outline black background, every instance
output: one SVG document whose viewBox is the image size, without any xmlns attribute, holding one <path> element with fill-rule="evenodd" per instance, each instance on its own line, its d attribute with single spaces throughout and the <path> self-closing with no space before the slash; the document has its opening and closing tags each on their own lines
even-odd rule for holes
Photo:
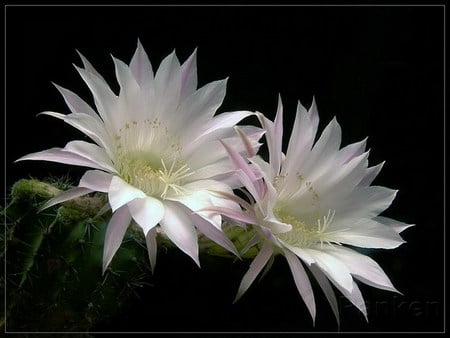
<svg viewBox="0 0 450 338">
<path fill-rule="evenodd" d="M 273 118 L 279 92 L 285 105 L 285 142 L 290 133 L 297 99 L 309 107 L 314 94 L 321 118 L 320 131 L 335 115 L 343 129 L 343 145 L 369 137 L 370 164 L 386 161 L 384 168 L 374 183 L 400 190 L 396 199 L 384 215 L 417 225 L 402 234 L 408 243 L 395 250 L 378 250 L 371 252 L 404 296 L 361 286 L 369 312 L 369 323 L 343 298 L 339 298 L 342 331 L 442 331 L 444 310 L 443 284 L 444 272 L 444 181 L 443 177 L 444 153 L 444 6 L 361 6 L 179 7 L 17 7 L 7 6 L 6 12 L 6 188 L 19 178 L 69 175 L 75 183 L 85 170 L 48 162 L 11 162 L 25 154 L 57 146 L 62 147 L 70 140 L 83 138 L 81 133 L 57 119 L 35 115 L 44 110 L 69 112 L 51 81 L 90 99 L 90 94 L 70 63 L 81 64 L 75 50 L 81 51 L 117 90 L 110 53 L 128 63 L 140 39 L 149 55 L 155 70 L 161 60 L 175 48 L 182 62 L 198 46 L 199 85 L 229 76 L 227 96 L 220 111 L 244 109 L 258 110 Z M 296 289 L 285 260 L 278 258 L 267 276 L 253 286 L 237 304 L 230 304 L 249 262 L 235 263 L 219 259 L 212 265 L 202 256 L 203 269 L 199 270 L 187 256 L 177 253 L 160 255 L 152 287 L 147 288 L 126 312 L 95 327 L 96 331 L 239 331 L 272 332 L 333 331 L 337 329 L 332 313 L 321 292 L 317 289 L 318 315 L 314 326 Z"/>
</svg>

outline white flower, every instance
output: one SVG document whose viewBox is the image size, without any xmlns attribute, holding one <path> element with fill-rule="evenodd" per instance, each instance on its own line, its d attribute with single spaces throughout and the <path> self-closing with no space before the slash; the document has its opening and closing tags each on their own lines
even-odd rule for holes
<svg viewBox="0 0 450 338">
<path fill-rule="evenodd" d="M 355 280 L 377 288 L 398 292 L 376 261 L 350 248 L 355 247 L 393 249 L 404 242 L 398 233 L 410 226 L 378 215 L 389 207 L 397 192 L 381 186 L 369 186 L 384 164 L 368 167 L 368 152 L 364 152 L 366 140 L 339 149 L 341 140 L 341 129 L 335 118 L 331 121 L 314 145 L 319 120 L 315 101 L 308 112 L 299 102 L 294 125 L 286 155 L 282 154 L 283 110 L 280 98 L 274 123 L 257 112 L 262 125 L 265 129 L 270 161 L 266 163 L 260 156 L 249 156 L 250 165 L 238 152 L 224 142 L 225 146 L 237 169 L 243 183 L 254 199 L 252 205 L 236 197 L 235 201 L 239 202 L 248 211 L 239 213 L 223 210 L 223 214 L 256 226 L 256 233 L 244 250 L 258 243 L 262 246 L 241 283 L 235 300 L 241 297 L 267 263 L 269 268 L 275 254 L 285 255 L 298 289 L 314 321 L 316 312 L 314 296 L 309 279 L 300 260 L 307 266 L 324 292 L 339 323 L 338 305 L 331 283 L 367 317 L 364 301 Z M 245 144 L 251 141 L 241 135 Z M 217 211 L 221 208 L 210 208 Z"/>
<path fill-rule="evenodd" d="M 75 67 L 92 93 L 98 114 L 85 102 L 69 90 L 56 86 L 72 113 L 68 115 L 52 112 L 42 113 L 61 119 L 90 137 L 96 144 L 80 141 L 69 142 L 64 148 L 54 148 L 24 156 L 18 160 L 45 160 L 94 168 L 85 173 L 78 186 L 48 201 L 46 207 L 95 191 L 106 192 L 113 215 L 106 230 L 103 260 L 103 271 L 107 268 L 122 241 L 125 232 L 132 218 L 145 232 L 152 269 L 156 261 L 156 240 L 157 226 L 177 246 L 199 264 L 197 234 L 197 229 L 205 235 L 236 254 L 236 250 L 221 228 L 221 215 L 211 212 L 197 211 L 210 206 L 219 206 L 239 210 L 238 204 L 220 196 L 216 192 L 230 193 L 239 182 L 233 175 L 233 167 L 225 150 L 218 140 L 222 139 L 243 151 L 243 146 L 232 128 L 241 120 L 252 113 L 245 111 L 228 112 L 213 116 L 225 97 L 226 80 L 216 81 L 197 89 L 196 51 L 181 66 L 174 51 L 162 61 L 155 75 L 150 62 L 139 40 L 138 46 L 129 66 L 113 57 L 117 80 L 120 86 L 119 96 L 115 95 L 103 78 L 80 53 L 84 68 Z M 244 131 L 255 149 L 259 147 L 258 139 L 263 135 L 260 128 L 245 126 Z"/>
</svg>

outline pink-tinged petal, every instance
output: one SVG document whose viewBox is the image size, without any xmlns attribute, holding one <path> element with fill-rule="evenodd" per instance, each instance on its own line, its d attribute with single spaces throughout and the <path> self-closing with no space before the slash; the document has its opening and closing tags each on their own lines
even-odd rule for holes
<svg viewBox="0 0 450 338">
<path fill-rule="evenodd" d="M 41 160 L 61 163 L 71 165 L 75 165 L 93 168 L 100 169 L 104 169 L 103 167 L 94 162 L 87 159 L 86 158 L 71 152 L 65 151 L 61 148 L 52 148 L 46 150 L 29 154 L 22 157 L 16 160 L 15 162 L 26 160 Z"/>
<path fill-rule="evenodd" d="M 171 122 L 177 130 L 181 130 L 191 138 L 188 142 L 197 143 L 198 139 L 214 131 L 216 129 L 211 129 L 209 125 L 214 124 L 215 118 L 219 118 L 224 114 L 219 114 L 218 116 L 213 118 L 215 113 L 222 103 L 226 90 L 226 80 L 219 80 L 207 84 L 186 98 L 177 108 L 177 119 Z M 218 126 L 218 128 L 222 128 L 231 127 L 224 124 Z"/>
<path fill-rule="evenodd" d="M 285 256 L 288 263 L 298 290 L 308 309 L 312 317 L 314 324 L 316 313 L 316 308 L 313 291 L 308 277 L 301 263 L 295 255 L 288 250 L 283 250 Z"/>
<path fill-rule="evenodd" d="M 202 129 L 197 138 L 198 139 L 214 132 L 220 129 L 229 128 L 233 127 L 244 118 L 254 114 L 249 111 L 235 111 L 233 112 L 225 112 L 220 114 L 216 116 L 207 123 Z M 213 106 L 215 110 L 219 107 L 223 100 L 225 93 L 225 88 L 226 82 L 223 82 L 222 87 L 222 93 Z M 194 142 L 197 140 L 193 140 Z"/>
<path fill-rule="evenodd" d="M 112 173 L 117 173 L 110 158 L 104 149 L 94 144 L 83 141 L 71 141 L 61 150 L 70 152 L 81 156 L 95 163 L 103 169 Z"/>
<path fill-rule="evenodd" d="M 311 265 L 309 268 L 325 295 L 329 303 L 336 318 L 337 323 L 339 328 L 340 324 L 339 311 L 339 307 L 337 301 L 336 296 L 330 283 L 326 277 L 319 268 L 315 265 Z"/>
<path fill-rule="evenodd" d="M 222 231 L 218 229 L 212 224 L 202 217 L 196 214 L 190 214 L 189 216 L 197 228 L 200 232 L 213 241 L 229 251 L 235 255 L 240 258 L 239 254 L 237 250 L 232 242 Z"/>
<path fill-rule="evenodd" d="M 213 191 L 213 193 L 223 197 L 240 205 L 245 209 L 252 215 L 254 214 L 253 206 L 249 203 L 243 199 L 231 193 L 220 191 Z"/>
<path fill-rule="evenodd" d="M 338 285 L 349 292 L 351 292 L 353 285 L 353 280 L 349 270 L 346 265 L 339 260 L 333 256 L 327 253 L 320 250 L 308 249 L 304 249 L 316 262 L 319 268 L 326 274 L 329 279 L 333 281 Z"/>
<path fill-rule="evenodd" d="M 81 178 L 78 186 L 81 187 L 90 189 L 94 191 L 104 192 L 108 192 L 112 179 L 112 175 L 106 173 L 102 171 L 94 170 L 88 170 Z"/>
<path fill-rule="evenodd" d="M 97 110 L 104 122 L 108 127 L 113 127 L 116 131 L 120 128 L 119 124 L 116 120 L 120 115 L 115 111 L 117 99 L 117 96 L 113 92 L 108 85 L 102 78 L 97 75 L 79 67 L 75 66 L 76 69 L 92 93 Z"/>
<path fill-rule="evenodd" d="M 156 236 L 157 234 L 156 227 L 155 227 L 148 231 L 148 232 L 146 236 L 146 243 L 149 256 L 150 263 L 152 272 L 153 275 L 156 264 L 157 254 L 157 245 Z"/>
<path fill-rule="evenodd" d="M 160 222 L 161 229 L 174 244 L 194 260 L 196 264 L 200 267 L 198 252 L 198 240 L 197 233 L 191 220 L 184 210 L 174 202 L 166 201 L 164 205 L 165 209 L 165 213 L 164 217 Z"/>
<path fill-rule="evenodd" d="M 102 81 L 105 82 L 106 82 L 99 72 L 98 74 L 96 70 L 88 60 L 77 50 L 76 50 L 83 64 L 84 69 L 90 73 L 91 73 Z"/>
<path fill-rule="evenodd" d="M 341 164 L 341 165 L 346 163 L 355 157 L 356 157 L 364 153 L 366 147 L 367 137 L 365 139 L 361 141 L 356 143 L 350 144 L 340 150 L 339 151 L 336 160 L 337 164 Z"/>
<path fill-rule="evenodd" d="M 201 212 L 204 211 L 210 212 L 217 213 L 239 222 L 243 222 L 249 224 L 257 224 L 258 221 L 255 217 L 248 214 L 242 211 L 235 211 L 237 210 L 222 207 L 218 207 L 213 206 L 209 207 L 206 207 L 197 211 Z"/>
<path fill-rule="evenodd" d="M 181 69 L 182 76 L 181 77 L 181 88 L 180 101 L 184 100 L 188 96 L 195 92 L 197 88 L 197 70 L 196 59 L 197 49 L 195 49 L 188 59 L 182 64 Z"/>
<path fill-rule="evenodd" d="M 115 66 L 116 77 L 120 87 L 120 96 L 124 95 L 127 98 L 128 102 L 135 97 L 136 93 L 140 90 L 139 86 L 130 68 L 122 61 L 112 56 L 113 61 Z"/>
<path fill-rule="evenodd" d="M 71 189 L 70 189 L 61 193 L 47 201 L 43 206 L 39 208 L 39 212 L 43 211 L 43 210 L 60 203 L 79 197 L 87 194 L 93 191 L 93 190 L 86 188 L 76 187 Z"/>
<path fill-rule="evenodd" d="M 328 248 L 327 251 L 345 264 L 353 276 L 366 284 L 377 288 L 394 292 L 400 293 L 392 284 L 390 280 L 379 265 L 374 260 L 369 257 L 347 248 L 341 247 Z"/>
<path fill-rule="evenodd" d="M 66 104 L 73 114 L 86 114 L 98 119 L 99 117 L 95 111 L 83 100 L 77 95 L 71 91 L 58 85 L 54 83 L 53 84 L 62 95 L 64 99 Z"/>
<path fill-rule="evenodd" d="M 114 176 L 111 181 L 110 188 L 109 186 L 108 196 L 109 202 L 113 211 L 115 211 L 119 208 L 137 198 L 145 198 L 146 194 L 140 190 L 130 185 L 117 176 Z"/>
<path fill-rule="evenodd" d="M 221 142 L 228 153 L 233 164 L 237 168 L 239 177 L 244 180 L 242 182 L 245 186 L 251 193 L 256 200 L 260 200 L 263 196 L 262 182 L 258 178 L 250 167 L 248 163 L 244 160 L 240 154 L 223 142 Z M 242 175 L 239 174 L 239 171 L 240 171 L 244 174 Z"/>
<path fill-rule="evenodd" d="M 106 132 L 105 127 L 103 123 L 100 118 L 96 118 L 86 114 L 72 114 L 66 115 L 54 112 L 45 111 L 37 115 L 48 115 L 57 118 L 61 119 L 68 124 L 75 128 L 79 130 L 89 137 L 99 145 L 103 147 L 111 157 L 112 153 L 109 149 L 109 145 L 111 144 L 110 138 Z"/>
<path fill-rule="evenodd" d="M 382 224 L 391 228 L 398 233 L 400 233 L 405 230 L 413 226 L 415 226 L 415 224 L 408 224 L 389 218 L 381 216 L 378 216 L 374 218 L 374 220 Z"/>
<path fill-rule="evenodd" d="M 106 230 L 104 243 L 103 258 L 103 272 L 104 274 L 113 257 L 119 248 L 131 220 L 131 216 L 127 206 L 125 206 L 120 208 L 113 214 L 109 223 Z"/>
<path fill-rule="evenodd" d="M 250 158 L 256 155 L 256 152 L 252 143 L 252 140 L 244 133 L 242 129 L 237 126 L 234 127 L 234 128 L 236 132 L 237 132 L 245 147 L 246 153 L 246 157 Z"/>
<path fill-rule="evenodd" d="M 133 74 L 136 81 L 142 89 L 149 89 L 153 81 L 153 71 L 152 66 L 146 53 L 139 39 L 137 43 L 137 48 L 133 57 L 130 63 L 130 69 Z"/>
<path fill-rule="evenodd" d="M 155 113 L 162 117 L 167 112 L 173 113 L 177 108 L 179 104 L 181 84 L 181 76 L 180 65 L 174 51 L 169 55 L 163 59 L 155 75 L 153 84 L 155 89 Z M 170 100 L 167 99 L 169 96 Z"/>
<path fill-rule="evenodd" d="M 360 290 L 358 286 L 354 281 L 353 283 L 351 292 L 346 289 L 342 287 L 331 279 L 331 281 L 336 288 L 348 299 L 349 299 L 351 303 L 361 311 L 367 321 L 368 321 L 367 312 L 366 306 L 362 295 Z"/>
<path fill-rule="evenodd" d="M 145 196 L 147 197 L 133 199 L 128 205 L 132 217 L 136 222 L 143 230 L 145 235 L 160 222 L 164 215 L 165 211 L 163 203 L 157 199 L 149 196 Z"/>
<path fill-rule="evenodd" d="M 384 165 L 385 162 L 383 160 L 383 162 L 377 165 L 367 168 L 366 173 L 364 177 L 359 184 L 359 186 L 369 186 L 373 181 L 379 173 Z"/>
<path fill-rule="evenodd" d="M 266 241 L 261 249 L 250 265 L 249 269 L 243 277 L 241 282 L 236 296 L 233 303 L 237 302 L 247 290 L 261 271 L 266 264 L 273 253 L 273 250 L 270 243 Z"/>
</svg>

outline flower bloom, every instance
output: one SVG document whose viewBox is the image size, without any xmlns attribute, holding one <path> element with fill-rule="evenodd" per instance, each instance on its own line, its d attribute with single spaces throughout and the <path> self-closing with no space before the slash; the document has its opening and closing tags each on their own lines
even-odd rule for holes
<svg viewBox="0 0 450 338">
<path fill-rule="evenodd" d="M 43 113 L 60 119 L 83 132 L 95 142 L 71 141 L 63 148 L 54 148 L 24 156 L 18 160 L 45 160 L 93 168 L 83 175 L 78 186 L 57 196 L 45 204 L 44 208 L 95 191 L 107 193 L 109 204 L 113 214 L 106 231 L 103 258 L 103 271 L 108 266 L 121 243 L 126 230 L 132 219 L 140 226 L 145 234 L 152 269 L 156 261 L 156 240 L 157 230 L 162 232 L 176 245 L 199 265 L 197 230 L 237 255 L 235 247 L 221 230 L 221 216 L 217 213 L 198 210 L 213 206 L 240 211 L 239 205 L 217 193 L 230 194 L 239 182 L 233 175 L 234 168 L 219 139 L 235 146 L 236 151 L 245 151 L 233 129 L 236 123 L 252 113 L 245 111 L 228 112 L 213 116 L 225 97 L 226 80 L 216 81 L 197 89 L 196 51 L 181 66 L 174 51 L 163 60 L 155 74 L 143 46 L 139 43 L 129 66 L 113 57 L 117 80 L 120 86 L 120 95 L 115 95 L 103 78 L 80 53 L 84 68 L 75 67 L 93 95 L 97 112 L 75 94 L 67 89 L 57 86 L 71 112 L 67 115 L 54 112 Z M 247 125 L 243 129 L 254 150 L 258 148 L 262 129 Z"/>
<path fill-rule="evenodd" d="M 249 163 L 225 141 L 224 145 L 235 165 L 238 175 L 254 200 L 249 203 L 236 197 L 235 201 L 239 202 L 247 211 L 238 213 L 222 209 L 223 214 L 253 225 L 256 229 L 255 236 L 249 241 L 247 248 L 259 243 L 261 249 L 243 278 L 235 300 L 242 296 L 266 264 L 269 268 L 275 254 L 281 254 L 286 258 L 296 285 L 314 321 L 316 309 L 312 288 L 304 266 L 308 268 L 325 294 L 339 323 L 338 305 L 331 283 L 360 310 L 367 319 L 365 304 L 356 280 L 377 288 L 397 292 L 389 279 L 378 264 L 367 256 L 357 252 L 351 247 L 394 249 L 404 242 L 398 233 L 411 226 L 379 215 L 390 205 L 397 191 L 380 186 L 369 186 L 384 164 L 368 167 L 368 151 L 365 153 L 366 139 L 340 149 L 341 129 L 335 118 L 328 124 L 314 145 L 319 120 L 315 101 L 308 112 L 299 102 L 293 128 L 286 154 L 282 154 L 283 108 L 280 98 L 274 123 L 257 112 L 261 123 L 266 130 L 266 137 L 269 153 L 269 163 L 258 156 L 248 156 Z M 250 141 L 242 132 L 243 143 L 248 145 L 251 154 Z M 217 211 L 221 208 L 211 208 Z"/>
</svg>

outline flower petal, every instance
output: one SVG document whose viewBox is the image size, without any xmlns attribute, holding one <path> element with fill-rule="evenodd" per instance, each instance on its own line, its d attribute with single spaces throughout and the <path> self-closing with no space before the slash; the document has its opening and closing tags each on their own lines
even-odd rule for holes
<svg viewBox="0 0 450 338">
<path fill-rule="evenodd" d="M 130 63 L 130 69 L 133 74 L 136 81 L 139 85 L 144 91 L 148 91 L 152 85 L 153 79 L 153 71 L 152 66 L 146 53 L 140 41 L 138 39 L 137 48 L 133 57 Z"/>
<path fill-rule="evenodd" d="M 261 249 L 250 265 L 249 269 L 243 277 L 241 282 L 236 296 L 233 302 L 234 303 L 238 301 L 250 286 L 266 264 L 273 253 L 273 250 L 271 246 L 270 242 L 266 241 Z"/>
<path fill-rule="evenodd" d="M 72 113 L 77 114 L 86 114 L 91 116 L 94 118 L 98 119 L 99 117 L 95 111 L 83 100 L 76 94 L 69 90 L 58 85 L 54 83 L 53 84 L 61 94 L 63 97 L 67 106 L 68 106 Z"/>
<path fill-rule="evenodd" d="M 161 228 L 170 240 L 178 247 L 195 261 L 198 266 L 200 265 L 198 254 L 198 240 L 197 233 L 191 220 L 181 207 L 173 202 L 167 201 L 164 203 L 165 211 L 164 217 L 160 222 Z"/>
<path fill-rule="evenodd" d="M 327 249 L 327 252 L 331 254 L 345 264 L 353 276 L 368 285 L 381 289 L 399 293 L 399 292 L 392 284 L 390 280 L 379 265 L 374 260 L 369 257 L 359 253 L 353 250 L 342 247 L 334 247 Z"/>
<path fill-rule="evenodd" d="M 85 195 L 93 191 L 93 190 L 87 188 L 81 187 L 77 187 L 70 189 L 63 192 L 54 197 L 47 201 L 44 205 L 40 207 L 38 212 L 44 211 L 43 210 L 55 205 L 75 198 Z"/>
<path fill-rule="evenodd" d="M 71 141 L 61 150 L 70 152 L 81 156 L 95 163 L 103 169 L 112 173 L 117 173 L 110 158 L 104 149 L 94 144 L 83 141 Z"/>
<path fill-rule="evenodd" d="M 310 265 L 309 268 L 325 295 L 329 303 L 336 318 L 339 328 L 340 324 L 339 311 L 339 307 L 337 301 L 336 296 L 329 281 L 320 269 L 315 265 Z"/>
<path fill-rule="evenodd" d="M 81 178 L 78 186 L 80 187 L 87 188 L 93 191 L 108 192 L 112 179 L 112 175 L 106 173 L 102 171 L 94 170 L 88 170 Z"/>
<path fill-rule="evenodd" d="M 165 213 L 165 209 L 163 203 L 157 199 L 147 196 L 143 198 L 136 198 L 127 203 L 131 214 L 133 218 L 136 222 L 143 230 L 145 235 L 160 222 L 163 217 Z"/>
<path fill-rule="evenodd" d="M 311 315 L 314 323 L 316 314 L 316 308 L 313 291 L 308 277 L 301 263 L 295 255 L 288 250 L 283 250 L 285 256 L 288 263 L 298 290 L 308 309 Z"/>
<path fill-rule="evenodd" d="M 146 194 L 140 190 L 130 185 L 117 176 L 113 176 L 111 183 L 109 188 L 108 195 L 109 202 L 113 211 L 115 211 L 119 208 L 137 198 L 145 198 Z"/>
<path fill-rule="evenodd" d="M 103 272 L 104 274 L 113 257 L 120 246 L 121 243 L 131 220 L 131 216 L 127 206 L 123 206 L 116 211 L 112 216 L 110 221 L 107 227 L 105 235 L 103 255 Z"/>
<path fill-rule="evenodd" d="M 194 93 L 197 88 L 197 70 L 196 59 L 197 49 L 195 49 L 188 59 L 182 64 L 181 69 L 182 76 L 181 77 L 181 88 L 180 101 L 184 100 L 187 97 Z"/>
</svg>

